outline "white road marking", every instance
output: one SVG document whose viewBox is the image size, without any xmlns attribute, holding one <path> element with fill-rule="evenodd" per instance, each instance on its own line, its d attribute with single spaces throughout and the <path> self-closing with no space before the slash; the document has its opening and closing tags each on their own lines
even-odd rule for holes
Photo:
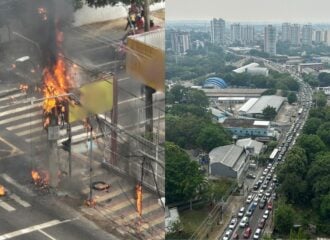
<svg viewBox="0 0 330 240">
<path fill-rule="evenodd" d="M 23 200 L 18 196 L 15 194 L 10 194 L 9 197 L 24 207 L 30 207 L 31 205 L 27 202 Z"/>
<path fill-rule="evenodd" d="M 31 134 L 39 131 L 39 132 L 44 130 L 41 124 L 40 126 L 33 128 L 23 131 L 17 132 L 15 133 L 16 135 L 21 137 L 22 136 Z"/>
<path fill-rule="evenodd" d="M 26 93 L 18 93 L 13 95 L 7 96 L 4 98 L 0 98 L 0 102 L 4 101 L 8 100 L 6 101 L 13 99 L 14 99 L 21 96 L 26 96 Z"/>
<path fill-rule="evenodd" d="M 9 118 L 5 119 L 0 121 L 0 125 L 3 124 L 4 124 L 14 121 L 23 119 L 27 118 L 28 119 L 34 116 L 41 115 L 41 110 L 37 110 L 39 111 L 32 112 L 25 114 Z"/>
<path fill-rule="evenodd" d="M 1 175 L 1 176 L 4 180 L 18 188 L 19 190 L 26 193 L 31 196 L 35 196 L 35 194 L 30 190 L 24 186 L 18 183 L 18 182 L 8 175 L 4 173 L 2 174 Z"/>
<path fill-rule="evenodd" d="M 125 77 L 127 78 L 122 78 L 117 80 L 117 82 L 128 80 L 131 78 Z"/>
<path fill-rule="evenodd" d="M 37 231 L 43 234 L 48 237 L 48 238 L 52 240 L 56 240 L 56 239 L 44 231 L 40 229 Z"/>
<path fill-rule="evenodd" d="M 30 105 L 17 108 L 16 108 L 6 111 L 0 113 L 0 117 L 8 115 L 14 113 L 18 113 L 25 110 L 32 109 L 37 107 L 42 106 L 42 103 L 38 103 Z"/>
<path fill-rule="evenodd" d="M 7 203 L 1 200 L 0 201 L 0 207 L 1 207 L 10 212 L 17 210 L 16 209 Z"/>
<path fill-rule="evenodd" d="M 23 229 L 0 235 L 0 240 L 10 239 L 15 237 L 19 236 L 36 231 L 39 231 L 43 229 L 55 226 L 61 224 L 73 221 L 78 219 L 78 217 L 76 217 L 76 218 L 64 220 L 65 221 L 54 220 L 40 224 L 29 227 Z"/>
<path fill-rule="evenodd" d="M 40 123 L 40 124 L 42 123 L 42 119 L 40 118 L 41 119 L 37 119 L 32 121 L 28 121 L 24 123 L 18 125 L 7 127 L 6 129 L 10 131 L 20 129 L 18 128 L 23 128 L 28 126 L 32 126 L 32 125 Z"/>
<path fill-rule="evenodd" d="M 2 90 L 1 89 L 0 94 L 5 93 L 7 93 L 13 91 L 18 90 L 18 88 L 12 88 L 10 89 Z"/>
</svg>

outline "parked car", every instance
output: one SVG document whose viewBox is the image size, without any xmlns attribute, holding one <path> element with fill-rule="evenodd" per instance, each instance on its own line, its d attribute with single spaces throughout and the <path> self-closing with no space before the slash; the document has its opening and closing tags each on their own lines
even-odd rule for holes
<svg viewBox="0 0 330 240">
<path fill-rule="evenodd" d="M 245 207 L 241 207 L 238 213 L 238 217 L 243 217 L 245 211 Z"/>
<path fill-rule="evenodd" d="M 268 218 L 269 214 L 269 210 L 266 210 L 263 215 L 263 218 L 266 219 Z"/>
<path fill-rule="evenodd" d="M 264 198 L 263 197 L 260 201 L 259 206 L 260 209 L 263 209 L 265 207 L 266 203 L 266 199 Z"/>
<path fill-rule="evenodd" d="M 251 203 L 253 199 L 252 195 L 249 195 L 247 199 L 246 198 L 246 203 L 249 204 Z"/>
<path fill-rule="evenodd" d="M 262 229 L 264 226 L 266 222 L 266 221 L 267 220 L 262 218 L 258 224 L 258 228 Z"/>
<path fill-rule="evenodd" d="M 237 218 L 232 218 L 232 219 L 229 225 L 229 229 L 231 229 L 231 230 L 235 228 L 238 220 Z"/>
<path fill-rule="evenodd" d="M 226 231 L 222 239 L 225 240 L 229 240 L 232 234 L 232 229 L 231 231 L 230 229 Z"/>
<path fill-rule="evenodd" d="M 259 228 L 257 228 L 254 235 L 253 234 L 253 239 L 256 240 L 258 240 L 260 237 L 261 233 L 261 229 Z"/>
<path fill-rule="evenodd" d="M 248 217 L 244 216 L 246 217 L 243 217 L 239 225 L 242 229 L 243 228 L 247 226 L 248 226 L 249 222 L 249 221 Z"/>
<path fill-rule="evenodd" d="M 244 231 L 243 237 L 245 238 L 249 238 L 252 232 L 252 229 L 249 227 L 247 227 Z"/>
<path fill-rule="evenodd" d="M 248 173 L 246 176 L 246 178 L 255 179 L 256 177 L 257 176 L 251 173 Z"/>
<path fill-rule="evenodd" d="M 267 209 L 270 210 L 272 210 L 272 202 L 269 202 L 267 205 Z"/>
<path fill-rule="evenodd" d="M 239 235 L 236 231 L 233 235 L 232 239 L 237 240 L 239 239 Z"/>
</svg>

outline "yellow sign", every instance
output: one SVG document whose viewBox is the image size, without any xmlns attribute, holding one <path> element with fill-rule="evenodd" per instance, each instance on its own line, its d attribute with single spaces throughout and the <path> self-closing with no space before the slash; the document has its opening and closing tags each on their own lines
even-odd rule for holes
<svg viewBox="0 0 330 240">
<path fill-rule="evenodd" d="M 164 91 L 164 85 L 165 73 L 164 60 L 165 56 L 164 52 L 160 49 L 147 44 L 143 42 L 137 40 L 133 38 L 128 38 L 127 44 L 128 48 L 126 63 L 126 68 L 128 73 L 138 80 L 158 91 Z"/>
<path fill-rule="evenodd" d="M 83 86 L 79 89 L 80 93 L 80 103 L 78 104 L 69 103 L 69 123 L 84 119 L 85 118 L 90 115 L 96 114 L 103 113 L 112 109 L 113 105 L 113 80 L 112 79 L 108 80 L 102 80 L 87 84 Z"/>
</svg>

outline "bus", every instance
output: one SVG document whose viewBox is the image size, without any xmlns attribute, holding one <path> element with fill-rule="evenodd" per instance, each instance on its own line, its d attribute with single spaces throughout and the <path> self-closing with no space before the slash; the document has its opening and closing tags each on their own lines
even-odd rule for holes
<svg viewBox="0 0 330 240">
<path fill-rule="evenodd" d="M 273 161 L 275 159 L 279 152 L 278 148 L 275 148 L 272 152 L 269 157 L 270 160 Z"/>
<path fill-rule="evenodd" d="M 301 115 L 302 111 L 303 113 L 303 108 L 300 108 L 298 111 L 298 115 Z"/>
</svg>

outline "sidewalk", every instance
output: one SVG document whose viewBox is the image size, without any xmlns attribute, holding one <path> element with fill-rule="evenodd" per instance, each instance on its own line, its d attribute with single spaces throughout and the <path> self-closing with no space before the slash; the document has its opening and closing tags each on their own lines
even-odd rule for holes
<svg viewBox="0 0 330 240">
<path fill-rule="evenodd" d="M 136 182 L 131 180 L 129 177 L 125 178 L 111 171 L 104 169 L 101 165 L 102 154 L 97 148 L 93 151 L 94 161 L 93 160 L 92 182 L 102 181 L 110 185 L 110 189 L 102 191 L 92 190 L 93 198 L 97 204 L 93 207 L 88 207 L 83 202 L 88 199 L 90 190 L 89 185 L 89 160 L 84 149 L 83 143 L 76 147 L 76 153 L 72 154 L 73 171 L 72 176 L 73 181 L 69 184 L 67 181 L 61 182 L 60 192 L 62 195 L 61 200 L 82 213 L 84 217 L 94 222 L 103 229 L 123 239 L 164 239 L 165 235 L 164 214 L 164 210 L 158 202 L 158 197 L 144 189 L 143 190 L 142 217 L 139 216 L 136 209 L 135 190 L 135 186 Z M 80 153 L 77 151 L 80 147 Z"/>
</svg>

